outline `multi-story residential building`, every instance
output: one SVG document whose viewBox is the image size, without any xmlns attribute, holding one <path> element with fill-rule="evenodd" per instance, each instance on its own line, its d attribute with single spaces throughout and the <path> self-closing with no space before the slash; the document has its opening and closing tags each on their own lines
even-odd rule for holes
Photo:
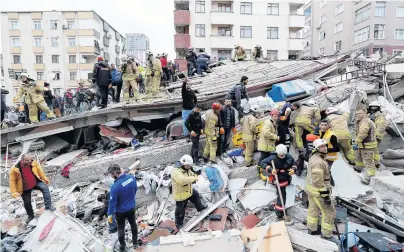
<svg viewBox="0 0 404 252">
<path fill-rule="evenodd" d="M 301 0 L 273 1 L 254 1 L 250 0 L 232 1 L 220 1 L 214 0 L 198 1 L 183 1 L 175 0 L 174 22 L 176 33 L 174 36 L 175 47 L 177 59 L 182 59 L 189 47 L 193 47 L 197 50 L 203 48 L 213 58 L 230 59 L 234 45 L 241 45 L 247 50 L 247 57 L 251 57 L 251 52 L 257 44 L 261 46 L 266 57 L 272 59 L 294 59 L 299 57 L 303 51 L 303 40 L 300 32 L 304 27 L 304 19 L 303 12 L 301 8 L 305 1 Z"/>
<path fill-rule="evenodd" d="M 28 73 L 31 78 L 36 79 L 39 85 L 45 81 L 50 82 L 54 92 L 57 93 L 71 87 L 77 87 L 79 79 L 87 82 L 92 79 L 92 70 L 97 57 L 101 54 L 107 62 L 120 63 L 120 54 L 125 53 L 126 38 L 113 28 L 94 11 L 37 11 L 35 12 L 2 12 L 1 15 L 3 66 L 6 73 L 4 79 L 6 88 L 15 91 L 6 97 L 10 100 L 18 88 L 19 83 L 17 79 L 22 72 Z"/>
<path fill-rule="evenodd" d="M 128 56 L 131 56 L 136 58 L 143 64 L 145 64 L 145 57 L 146 52 L 150 50 L 150 44 L 149 39 L 145 34 L 139 33 L 129 33 L 131 34 L 126 34 L 127 48 L 127 52 Z"/>
<path fill-rule="evenodd" d="M 303 34 L 305 41 L 304 55 L 313 56 L 317 56 L 322 54 L 329 55 L 336 53 L 350 53 L 356 51 L 362 51 L 365 56 L 381 51 L 391 55 L 404 50 L 404 2 L 400 1 L 332 1 L 322 0 L 320 1 L 312 1 L 304 6 L 305 22 L 305 27 Z"/>
</svg>

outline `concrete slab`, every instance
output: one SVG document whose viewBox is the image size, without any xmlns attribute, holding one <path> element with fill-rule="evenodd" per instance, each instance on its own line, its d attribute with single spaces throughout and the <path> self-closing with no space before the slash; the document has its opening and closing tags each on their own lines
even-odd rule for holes
<svg viewBox="0 0 404 252">
<path fill-rule="evenodd" d="M 399 63 L 401 64 L 392 64 L 386 65 L 387 78 L 390 79 L 394 79 L 401 78 L 404 74 L 404 63 Z"/>
<path fill-rule="evenodd" d="M 386 207 L 388 208 L 389 212 L 393 213 L 398 219 L 404 220 L 404 202 L 403 198 L 404 192 L 404 175 L 397 176 L 390 176 L 376 177 L 372 179 L 371 184 L 376 192 L 377 192 L 384 201 Z"/>
<path fill-rule="evenodd" d="M 236 203 L 237 199 L 237 194 L 242 190 L 237 190 L 243 188 L 247 181 L 247 179 L 239 178 L 237 179 L 231 179 L 229 180 L 228 189 L 230 191 L 230 195 L 233 202 L 234 203 Z"/>
<path fill-rule="evenodd" d="M 241 219 L 240 223 L 247 229 L 250 229 L 255 227 L 260 221 L 260 219 L 254 214 L 250 214 Z"/>
<path fill-rule="evenodd" d="M 57 167 L 62 168 L 69 164 L 73 162 L 78 161 L 77 159 L 88 154 L 88 151 L 84 149 L 80 150 L 78 150 L 63 154 L 54 159 L 50 160 L 47 162 L 46 163 L 46 167 Z"/>
<path fill-rule="evenodd" d="M 291 241 L 294 248 L 298 251 L 305 251 L 328 252 L 335 252 L 339 251 L 339 250 L 338 246 L 334 243 L 318 237 L 307 234 L 290 227 L 286 227 Z"/>
<path fill-rule="evenodd" d="M 257 210 L 262 207 L 269 205 L 269 203 L 276 199 L 277 195 L 274 187 L 275 186 L 267 184 L 266 186 L 264 181 L 259 180 L 251 185 L 251 186 L 247 188 L 256 189 L 265 189 L 263 190 L 242 190 L 237 196 L 243 206 L 245 210 L 252 211 Z M 264 190 L 267 189 L 269 190 Z"/>
</svg>

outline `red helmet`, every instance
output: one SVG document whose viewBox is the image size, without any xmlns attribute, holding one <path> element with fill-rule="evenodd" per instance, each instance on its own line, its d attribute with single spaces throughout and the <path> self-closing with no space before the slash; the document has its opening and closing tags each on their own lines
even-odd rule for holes
<svg viewBox="0 0 404 252">
<path fill-rule="evenodd" d="M 212 106 L 213 111 L 214 110 L 218 109 L 221 110 L 221 106 L 222 107 L 220 103 L 213 103 Z"/>
<path fill-rule="evenodd" d="M 274 110 L 271 110 L 270 114 L 271 116 L 274 115 L 279 115 L 279 111 L 276 109 L 272 109 Z"/>
<path fill-rule="evenodd" d="M 98 56 L 97 58 L 97 62 L 102 61 L 104 60 L 102 56 Z"/>
</svg>

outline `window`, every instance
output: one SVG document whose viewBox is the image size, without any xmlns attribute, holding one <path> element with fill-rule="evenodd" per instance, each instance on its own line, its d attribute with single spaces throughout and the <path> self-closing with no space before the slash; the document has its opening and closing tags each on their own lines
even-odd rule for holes
<svg viewBox="0 0 404 252">
<path fill-rule="evenodd" d="M 218 59 L 221 60 L 227 60 L 231 59 L 231 50 L 218 50 Z"/>
<path fill-rule="evenodd" d="M 364 53 L 361 54 L 365 57 L 368 57 L 369 56 L 369 52 L 368 48 L 365 48 L 360 51 Z"/>
<path fill-rule="evenodd" d="M 279 4 L 273 3 L 268 3 L 268 6 L 267 11 L 268 15 L 279 15 Z"/>
<path fill-rule="evenodd" d="M 18 29 L 19 23 L 18 21 L 12 21 L 10 22 L 11 26 L 11 29 Z"/>
<path fill-rule="evenodd" d="M 354 44 L 358 44 L 368 40 L 369 39 L 370 27 L 368 26 L 354 32 Z"/>
<path fill-rule="evenodd" d="M 205 25 L 203 24 L 196 24 L 196 29 L 195 33 L 196 32 L 195 36 L 198 37 L 205 37 Z"/>
<path fill-rule="evenodd" d="M 321 24 L 325 23 L 327 20 L 326 15 L 325 14 L 321 16 L 320 23 Z"/>
<path fill-rule="evenodd" d="M 54 75 L 53 80 L 60 80 L 60 72 L 53 72 Z M 55 92 L 56 94 L 56 91 Z"/>
<path fill-rule="evenodd" d="M 51 20 L 50 23 L 50 27 L 51 25 L 50 29 L 52 30 L 56 30 L 57 28 L 57 20 Z"/>
<path fill-rule="evenodd" d="M 395 55 L 399 53 L 401 54 L 399 55 L 397 55 L 396 58 L 404 58 L 404 50 L 397 49 L 393 49 L 393 55 Z"/>
<path fill-rule="evenodd" d="M 34 38 L 35 47 L 41 47 L 42 45 L 42 38 Z"/>
<path fill-rule="evenodd" d="M 71 47 L 76 47 L 76 38 L 68 38 L 68 46 Z"/>
<path fill-rule="evenodd" d="M 334 44 L 334 51 L 341 51 L 342 47 L 342 41 L 336 41 Z"/>
<path fill-rule="evenodd" d="M 278 51 L 276 50 L 267 50 L 267 59 L 272 60 L 277 60 L 278 58 Z"/>
<path fill-rule="evenodd" d="M 205 1 L 196 1 L 195 4 L 196 4 L 195 8 L 195 12 L 198 13 L 205 13 Z"/>
<path fill-rule="evenodd" d="M 61 88 L 54 88 L 53 91 L 54 94 L 57 95 L 55 94 L 61 95 Z M 90 79 L 92 79 L 91 77 Z"/>
<path fill-rule="evenodd" d="M 322 46 L 319 50 L 320 55 L 321 54 L 324 54 L 325 48 L 323 47 Z"/>
<path fill-rule="evenodd" d="M 343 12 L 344 10 L 344 3 L 342 3 L 338 5 L 335 10 L 335 15 L 337 15 Z"/>
<path fill-rule="evenodd" d="M 68 21 L 67 24 L 67 29 L 68 29 L 70 30 L 75 29 L 75 21 Z"/>
<path fill-rule="evenodd" d="M 43 56 L 41 55 L 37 55 L 35 56 L 36 60 L 36 64 L 42 64 L 43 62 Z"/>
<path fill-rule="evenodd" d="M 374 39 L 383 39 L 385 38 L 384 31 L 385 30 L 384 27 L 386 25 L 376 24 L 374 26 Z"/>
<path fill-rule="evenodd" d="M 343 23 L 342 22 L 335 25 L 335 33 L 337 33 L 343 31 Z"/>
<path fill-rule="evenodd" d="M 70 80 L 76 80 L 77 78 L 77 72 L 70 72 Z"/>
<path fill-rule="evenodd" d="M 320 8 L 322 8 L 327 5 L 327 0 L 321 0 L 320 3 Z"/>
<path fill-rule="evenodd" d="M 249 60 L 251 59 L 251 55 L 252 51 L 251 49 L 245 49 L 246 59 Z"/>
<path fill-rule="evenodd" d="M 326 37 L 325 31 L 323 31 L 319 33 L 319 39 L 320 41 L 325 39 L 325 35 Z"/>
<path fill-rule="evenodd" d="M 218 27 L 218 36 L 232 36 L 231 32 L 231 28 L 229 27 Z"/>
<path fill-rule="evenodd" d="M 404 6 L 397 6 L 396 11 L 396 17 L 404 17 Z"/>
<path fill-rule="evenodd" d="M 252 26 L 240 26 L 240 38 L 252 38 Z"/>
<path fill-rule="evenodd" d="M 303 32 L 306 33 L 310 31 L 311 29 L 311 21 L 307 21 L 305 24 L 305 26 Z"/>
<path fill-rule="evenodd" d="M 51 46 L 54 47 L 58 47 L 58 38 L 56 37 L 52 37 L 51 40 Z"/>
<path fill-rule="evenodd" d="M 397 29 L 395 30 L 394 39 L 400 40 L 404 40 L 404 29 Z"/>
<path fill-rule="evenodd" d="M 59 63 L 59 55 L 52 55 L 52 63 Z"/>
<path fill-rule="evenodd" d="M 375 16 L 380 17 L 385 17 L 386 15 L 386 2 L 378 2 L 377 0 L 375 10 Z"/>
<path fill-rule="evenodd" d="M 373 54 L 378 53 L 376 52 L 382 53 L 384 50 L 384 48 L 380 47 L 374 47 L 373 50 Z"/>
<path fill-rule="evenodd" d="M 41 21 L 35 21 L 33 22 L 34 26 L 34 30 L 41 30 Z"/>
<path fill-rule="evenodd" d="M 13 64 L 21 64 L 21 56 L 19 55 L 13 55 Z"/>
<path fill-rule="evenodd" d="M 369 18 L 370 18 L 370 4 L 367 5 L 356 11 L 355 12 L 355 24 L 359 23 Z"/>
<path fill-rule="evenodd" d="M 76 63 L 76 55 L 69 55 L 69 63 Z"/>
<path fill-rule="evenodd" d="M 37 72 L 37 80 L 43 80 L 44 74 L 44 72 Z"/>
<path fill-rule="evenodd" d="M 252 3 L 250 2 L 241 2 L 240 9 L 240 13 L 243 14 L 252 14 Z"/>
<path fill-rule="evenodd" d="M 279 38 L 278 33 L 278 29 L 280 28 L 276 27 L 268 27 L 267 30 L 267 38 L 270 39 L 277 39 Z"/>
<path fill-rule="evenodd" d="M 221 12 L 232 12 L 232 5 L 230 4 L 219 3 L 218 6 L 218 11 Z"/>
<path fill-rule="evenodd" d="M 12 37 L 11 40 L 11 46 L 14 47 L 20 47 L 20 39 L 17 37 Z"/>
<path fill-rule="evenodd" d="M 311 16 L 311 6 L 309 7 L 304 10 L 304 14 L 306 18 Z"/>
</svg>

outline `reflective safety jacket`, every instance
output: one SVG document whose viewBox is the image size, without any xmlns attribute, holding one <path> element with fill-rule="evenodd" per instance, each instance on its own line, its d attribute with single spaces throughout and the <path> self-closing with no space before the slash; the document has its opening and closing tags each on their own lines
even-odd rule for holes
<svg viewBox="0 0 404 252">
<path fill-rule="evenodd" d="M 240 46 L 236 48 L 235 47 L 234 59 L 237 60 L 242 59 L 246 59 L 246 53 L 244 48 Z"/>
<path fill-rule="evenodd" d="M 254 137 L 255 134 L 257 129 L 256 130 L 257 119 L 251 114 L 244 117 L 243 118 L 241 124 L 242 122 L 242 127 L 243 133 L 242 138 L 243 142 L 252 142 L 255 140 Z"/>
<path fill-rule="evenodd" d="M 381 142 L 383 139 L 387 125 L 385 116 L 379 111 L 377 111 L 374 115 L 374 120 L 372 119 L 374 122 L 376 127 L 376 129 L 375 133 L 377 141 Z"/>
<path fill-rule="evenodd" d="M 187 199 L 192 196 L 192 183 L 196 181 L 197 181 L 197 175 L 190 169 L 184 169 L 180 167 L 179 168 L 175 168 L 173 169 L 171 174 L 172 184 L 172 189 L 173 197 L 175 201 L 182 201 Z"/>
<path fill-rule="evenodd" d="M 308 164 L 307 174 L 306 181 L 306 187 L 305 191 L 312 197 L 324 197 L 329 196 L 329 189 L 331 188 L 330 179 L 330 171 L 324 155 L 316 151 L 310 158 Z"/>
<path fill-rule="evenodd" d="M 209 109 L 211 110 L 208 110 L 205 116 L 205 127 L 204 131 L 206 136 L 209 137 L 217 137 L 219 132 L 218 128 L 219 126 L 219 118 L 217 114 L 215 113 L 213 109 Z"/>
<path fill-rule="evenodd" d="M 361 120 L 356 122 L 356 139 L 355 141 L 359 148 L 367 148 L 365 149 L 372 148 L 376 148 L 377 144 L 375 132 L 376 132 L 376 127 L 374 123 L 370 118 L 366 117 Z"/>
<path fill-rule="evenodd" d="M 152 74 L 153 71 L 155 76 L 156 76 L 161 74 L 162 70 L 161 63 L 159 59 L 157 59 L 153 58 L 151 61 L 147 61 L 147 66 L 145 71 L 145 75 L 147 76 Z"/>
<path fill-rule="evenodd" d="M 28 83 L 23 82 L 21 86 L 20 86 L 14 99 L 18 101 L 22 96 L 23 98 L 23 102 L 29 105 L 30 104 L 40 103 L 40 102 L 44 101 L 43 90 L 45 89 L 33 81 L 28 81 Z"/>
<path fill-rule="evenodd" d="M 342 139 L 351 139 L 350 131 L 349 130 L 348 125 L 349 113 L 345 113 L 341 115 L 339 114 L 330 114 L 326 117 L 329 121 L 330 126 L 330 130 L 334 133 L 339 140 Z"/>
<path fill-rule="evenodd" d="M 298 111 L 295 121 L 295 125 L 302 126 L 312 125 L 317 126 L 319 123 L 321 119 L 320 111 L 319 107 L 315 106 L 311 107 L 306 105 L 302 105 L 300 109 Z"/>
<path fill-rule="evenodd" d="M 258 149 L 259 151 L 270 152 L 275 151 L 275 143 L 277 139 L 278 135 L 277 128 L 277 123 L 272 120 L 272 118 L 268 118 L 270 119 L 265 120 L 259 136 L 258 145 Z"/>
<path fill-rule="evenodd" d="M 320 138 L 326 141 L 327 142 L 327 146 L 328 152 L 326 156 L 326 160 L 330 161 L 334 161 L 337 160 L 338 156 L 337 157 L 337 152 L 329 151 L 335 148 L 334 147 L 330 140 L 333 135 L 335 136 L 333 132 L 330 130 L 328 130 L 324 133 L 320 131 Z"/>
<path fill-rule="evenodd" d="M 123 74 L 122 75 L 122 79 L 125 81 L 135 80 L 136 79 L 138 75 L 138 71 L 137 67 L 135 63 L 131 63 L 129 64 L 125 63 L 122 67 Z"/>
</svg>

